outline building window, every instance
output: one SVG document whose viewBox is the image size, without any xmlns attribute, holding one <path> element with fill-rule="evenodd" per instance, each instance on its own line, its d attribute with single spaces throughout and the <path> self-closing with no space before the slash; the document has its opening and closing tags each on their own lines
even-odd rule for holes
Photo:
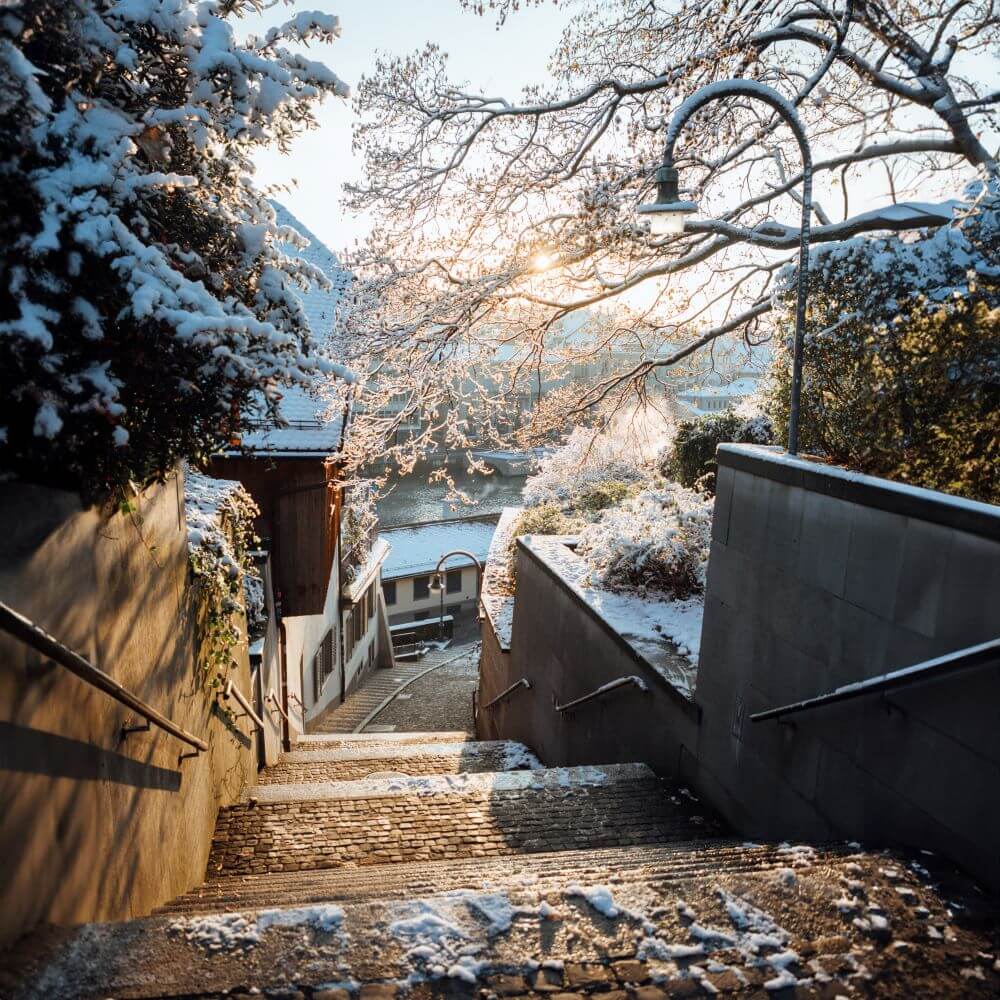
<svg viewBox="0 0 1000 1000">
<path fill-rule="evenodd" d="M 463 571 L 460 569 L 447 571 L 446 582 L 446 591 L 448 594 L 459 593 L 462 589 L 462 577 Z"/>
<path fill-rule="evenodd" d="M 383 581 L 382 585 L 385 601 L 388 607 L 389 606 L 395 605 L 397 600 L 396 587 L 396 581 Z"/>
<path fill-rule="evenodd" d="M 318 702 L 324 685 L 329 676 L 334 672 L 335 664 L 336 639 L 335 630 L 331 628 L 326 634 L 320 644 L 314 656 L 313 663 L 314 693 L 314 702 Z"/>
<path fill-rule="evenodd" d="M 376 588 L 376 583 L 372 583 L 367 594 L 367 617 L 369 622 L 374 617 L 377 603 Z"/>
<path fill-rule="evenodd" d="M 430 577 L 426 575 L 423 576 L 418 576 L 413 578 L 413 596 L 414 600 L 419 600 L 429 598 L 429 589 Z"/>
</svg>

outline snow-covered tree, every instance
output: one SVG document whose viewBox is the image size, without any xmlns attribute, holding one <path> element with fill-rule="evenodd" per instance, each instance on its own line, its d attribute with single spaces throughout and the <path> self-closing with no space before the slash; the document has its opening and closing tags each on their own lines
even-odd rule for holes
<svg viewBox="0 0 1000 1000">
<path fill-rule="evenodd" d="M 765 83 L 785 96 L 813 141 L 815 168 L 813 244 L 823 246 L 869 235 L 901 244 L 910 232 L 941 225 L 952 215 L 952 197 L 976 174 L 996 183 L 996 62 L 1000 16 L 995 0 L 768 0 L 751 3 L 728 0 L 565 0 L 567 28 L 551 60 L 549 78 L 516 97 L 488 94 L 449 78 L 447 56 L 434 43 L 406 58 L 384 58 L 359 85 L 356 142 L 364 157 L 364 177 L 350 193 L 351 205 L 376 214 L 372 236 L 354 257 L 362 281 L 348 325 L 349 342 L 382 377 L 385 394 L 437 413 L 440 427 L 455 410 L 455 385 L 477 385 L 474 367 L 505 356 L 506 383 L 530 388 L 546 365 L 612 357 L 620 360 L 585 392 L 572 389 L 550 399 L 534 425 L 540 433 L 562 428 L 596 405 L 615 406 L 724 337 L 771 338 L 778 274 L 793 259 L 800 235 L 802 168 L 796 141 L 770 107 L 743 97 L 714 101 L 693 117 L 675 149 L 682 190 L 700 201 L 701 215 L 681 234 L 655 238 L 635 214 L 637 205 L 654 199 L 654 178 L 671 118 L 683 100 L 705 84 L 737 77 Z M 577 312 L 615 302 L 615 317 L 588 336 L 559 341 L 559 322 Z M 530 2 L 466 0 L 465 7 L 496 10 L 512 44 L 530 25 Z M 488 401 L 475 431 L 504 436 Z M 465 427 L 448 425 L 452 444 L 461 443 Z M 465 402 L 481 402 L 470 387 Z"/>
<path fill-rule="evenodd" d="M 293 137 L 314 124 L 314 108 L 326 95 L 348 96 L 348 87 L 325 65 L 303 56 L 301 42 L 331 43 L 341 32 L 336 16 L 302 12 L 263 36 L 237 41 L 233 19 L 272 4 L 259 0 L 9 0 L 0 7 L 0 177 L 5 197 L 0 229 L 0 471 L 106 494 L 131 479 L 142 483 L 165 475 L 181 457 L 199 462 L 253 420 L 272 420 L 282 386 L 310 384 L 319 373 L 344 373 L 317 349 L 296 292 L 327 279 L 303 260 L 285 255 L 276 244 L 304 245 L 300 236 L 275 224 L 274 211 L 253 180 L 252 153 L 265 144 L 285 148 Z"/>
</svg>

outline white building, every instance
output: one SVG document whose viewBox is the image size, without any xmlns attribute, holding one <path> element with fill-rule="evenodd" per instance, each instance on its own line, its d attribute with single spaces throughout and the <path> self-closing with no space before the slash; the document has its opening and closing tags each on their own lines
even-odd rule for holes
<svg viewBox="0 0 1000 1000">
<path fill-rule="evenodd" d="M 463 609 L 475 609 L 477 597 L 477 568 L 466 555 L 454 555 L 442 567 L 442 590 L 432 590 L 432 577 L 439 560 L 443 555 L 456 550 L 467 550 L 484 565 L 499 516 L 495 514 L 414 524 L 383 530 L 378 538 L 388 544 L 390 551 L 383 561 L 381 571 L 382 591 L 390 625 L 424 620 L 439 616 L 443 604 L 445 614 L 454 614 Z"/>
<path fill-rule="evenodd" d="M 755 374 L 742 374 L 739 378 L 726 382 L 719 378 L 712 379 L 718 384 L 706 384 L 677 392 L 675 397 L 684 411 L 692 417 L 696 417 L 711 413 L 722 411 L 734 406 L 757 391 L 759 377 Z"/>
</svg>

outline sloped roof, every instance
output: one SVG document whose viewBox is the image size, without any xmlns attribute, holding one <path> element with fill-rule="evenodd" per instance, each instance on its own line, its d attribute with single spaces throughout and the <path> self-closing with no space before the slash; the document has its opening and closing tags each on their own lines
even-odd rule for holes
<svg viewBox="0 0 1000 1000">
<path fill-rule="evenodd" d="M 465 549 L 477 557 L 481 564 L 485 563 L 498 520 L 494 519 L 459 519 L 429 522 L 380 531 L 379 538 L 389 543 L 391 550 L 382 567 L 382 580 L 390 580 L 432 572 L 441 556 L 454 549 Z M 471 565 L 471 561 L 465 556 L 454 556 L 446 562 L 444 569 L 449 570 Z"/>
<path fill-rule="evenodd" d="M 248 432 L 243 435 L 241 452 L 261 452 L 273 456 L 319 457 L 335 453 L 340 449 L 344 415 L 338 408 L 331 411 L 330 402 L 300 387 L 287 387 L 281 390 L 280 413 L 289 426 Z M 351 274 L 341 266 L 335 254 L 282 204 L 272 202 L 279 225 L 292 227 L 311 242 L 305 250 L 285 243 L 278 246 L 288 255 L 301 257 L 324 272 L 330 280 L 333 288 L 321 289 L 314 286 L 307 291 L 297 289 L 314 338 L 320 342 L 330 343 L 337 305 L 352 280 Z"/>
</svg>

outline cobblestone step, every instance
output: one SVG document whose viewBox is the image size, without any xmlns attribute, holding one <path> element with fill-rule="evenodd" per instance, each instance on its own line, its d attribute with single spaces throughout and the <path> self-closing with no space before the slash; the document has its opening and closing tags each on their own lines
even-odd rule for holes
<svg viewBox="0 0 1000 1000">
<path fill-rule="evenodd" d="M 522 744 L 501 741 L 494 742 L 386 744 L 297 749 L 283 755 L 276 765 L 259 772 L 258 784 L 276 784 L 306 782 L 351 781 L 385 773 L 414 776 L 511 771 L 540 766 L 537 760 Z"/>
<path fill-rule="evenodd" d="M 659 878 L 648 851 L 646 877 L 626 878 L 632 851 L 608 855 L 595 867 L 568 865 L 559 883 L 507 869 L 506 884 L 401 898 L 345 899 L 339 903 L 194 914 L 168 913 L 121 923 L 43 930 L 16 963 L 0 964 L 0 994 L 11 1000 L 98 1000 L 102 998 L 241 998 L 262 995 L 277 1000 L 472 1000 L 488 998 L 591 997 L 595 1000 L 650 1000 L 717 995 L 762 998 L 913 997 L 995 998 L 1000 992 L 1000 973 L 990 929 L 969 925 L 928 879 L 921 863 L 877 852 L 828 852 L 793 847 L 779 853 L 785 865 L 740 865 L 709 854 L 682 879 Z M 758 856 L 761 849 L 730 846 L 716 849 Z"/>
<path fill-rule="evenodd" d="M 155 912 L 188 914 L 369 899 L 403 899 L 467 889 L 508 889 L 529 884 L 540 890 L 564 888 L 570 884 L 649 885 L 710 878 L 719 873 L 770 871 L 787 868 L 791 860 L 801 866 L 803 859 L 776 845 L 746 845 L 734 841 L 710 840 L 663 846 L 581 850 L 459 861 L 380 865 L 269 875 L 234 876 L 214 879 Z M 808 863 L 831 863 L 846 852 L 832 849 L 810 855 Z"/>
<path fill-rule="evenodd" d="M 563 769 L 520 775 L 471 775 L 407 780 L 432 784 L 428 794 L 397 792 L 369 797 L 351 784 L 260 786 L 255 794 L 329 795 L 325 798 L 294 797 L 284 801 L 249 801 L 220 810 L 208 866 L 208 877 L 328 869 L 352 866 L 488 857 L 592 848 L 669 843 L 717 835 L 721 828 L 697 802 L 677 793 L 639 765 L 613 765 L 607 772 L 612 778 L 589 783 L 582 778 L 586 769 Z M 434 782 L 464 782 L 459 792 L 440 792 Z M 492 785 L 473 784 L 486 778 Z"/>
<path fill-rule="evenodd" d="M 390 733 L 309 733 L 300 735 L 295 745 L 296 750 L 343 748 L 358 748 L 370 746 L 387 747 L 413 744 L 442 743 L 473 743 L 477 742 L 473 736 L 463 731 L 407 731 Z"/>
</svg>

